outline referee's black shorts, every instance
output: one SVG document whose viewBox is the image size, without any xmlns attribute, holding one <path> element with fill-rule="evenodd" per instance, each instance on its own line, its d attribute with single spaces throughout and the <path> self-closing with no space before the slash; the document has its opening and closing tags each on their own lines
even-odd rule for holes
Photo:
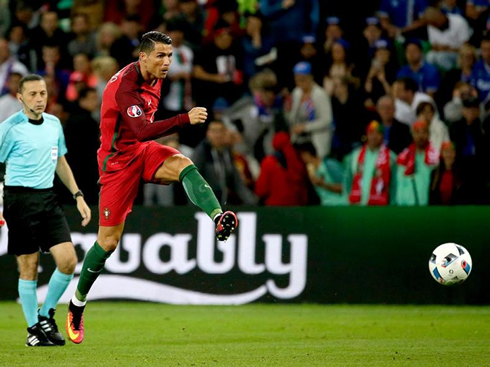
<svg viewBox="0 0 490 367">
<path fill-rule="evenodd" d="M 55 193 L 52 189 L 36 189 L 13 186 L 4 186 L 4 215 L 8 228 L 8 253 L 15 255 L 31 254 L 39 251 L 48 252 L 51 247 L 64 242 L 71 242 L 71 237 L 69 228 L 62 208 Z"/>
</svg>

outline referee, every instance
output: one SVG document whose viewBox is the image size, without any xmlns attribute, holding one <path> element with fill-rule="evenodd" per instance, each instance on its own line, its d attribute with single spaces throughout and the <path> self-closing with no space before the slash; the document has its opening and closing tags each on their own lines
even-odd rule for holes
<svg viewBox="0 0 490 367">
<path fill-rule="evenodd" d="M 64 213 L 53 190 L 53 181 L 55 172 L 73 195 L 82 218 L 82 225 L 86 226 L 91 218 L 91 213 L 77 185 L 71 170 L 64 156 L 67 152 L 61 124 L 58 118 L 44 112 L 47 104 L 47 90 L 45 82 L 40 75 L 26 75 L 20 80 L 18 98 L 24 108 L 0 124 L 0 162 L 6 162 L 6 169 L 4 193 L 4 210 L 5 222 L 0 212 L 0 225 L 8 223 L 8 254 L 16 255 L 19 272 L 18 290 L 24 314 L 28 325 L 26 346 L 44 346 L 65 345 L 65 340 L 58 330 L 54 317 L 56 305 L 72 279 L 77 259 L 71 239 L 70 232 Z M 37 300 L 37 281 L 39 257 L 39 250 L 51 253 L 55 260 L 57 267 L 50 279 L 48 291 L 45 302 L 39 310 Z"/>
</svg>

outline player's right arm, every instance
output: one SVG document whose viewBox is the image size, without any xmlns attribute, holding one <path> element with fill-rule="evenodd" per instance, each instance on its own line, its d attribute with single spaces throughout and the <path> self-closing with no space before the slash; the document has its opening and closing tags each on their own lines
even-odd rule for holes
<svg viewBox="0 0 490 367">
<path fill-rule="evenodd" d="M 203 123 L 207 117 L 206 109 L 201 107 L 196 107 L 192 109 L 186 114 L 180 114 L 168 119 L 152 122 L 149 116 L 144 113 L 144 101 L 137 91 L 137 86 L 130 83 L 126 83 L 120 85 L 115 94 L 115 99 L 122 119 L 135 135 L 137 141 L 144 141 L 153 140 L 163 136 L 169 135 L 175 132 L 181 127 L 189 123 L 194 124 Z"/>
</svg>

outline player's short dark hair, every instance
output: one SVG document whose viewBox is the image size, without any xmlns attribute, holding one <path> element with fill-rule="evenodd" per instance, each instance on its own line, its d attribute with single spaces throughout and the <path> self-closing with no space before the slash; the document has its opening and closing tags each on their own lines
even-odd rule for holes
<svg viewBox="0 0 490 367">
<path fill-rule="evenodd" d="M 404 87 L 405 90 L 409 90 L 413 92 L 413 93 L 417 92 L 419 88 L 417 83 L 413 78 L 409 77 L 404 77 L 400 78 L 396 81 L 403 83 Z"/>
<path fill-rule="evenodd" d="M 44 81 L 44 80 L 41 75 L 35 74 L 30 74 L 21 78 L 21 79 L 19 82 L 19 90 L 21 94 L 23 91 L 23 87 L 26 82 L 37 81 Z"/>
<path fill-rule="evenodd" d="M 151 31 L 146 33 L 142 37 L 140 47 L 140 52 L 144 52 L 148 54 L 153 51 L 156 43 L 160 43 L 170 45 L 172 44 L 172 39 L 167 35 L 163 33 L 156 31 Z"/>
</svg>

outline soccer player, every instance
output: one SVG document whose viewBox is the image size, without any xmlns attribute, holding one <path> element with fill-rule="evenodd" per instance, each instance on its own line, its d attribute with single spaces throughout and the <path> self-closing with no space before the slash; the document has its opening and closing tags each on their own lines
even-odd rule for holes
<svg viewBox="0 0 490 367">
<path fill-rule="evenodd" d="M 100 175 L 99 228 L 97 241 L 86 255 L 75 294 L 70 302 L 66 326 L 69 339 L 76 344 L 81 343 L 84 335 L 83 314 L 88 292 L 102 270 L 106 261 L 117 246 L 123 231 L 126 218 L 131 211 L 134 200 L 137 194 L 140 181 L 163 184 L 181 181 L 191 201 L 209 215 L 216 225 L 216 238 L 225 242 L 238 224 L 236 215 L 231 211 L 223 212 L 215 194 L 190 160 L 171 147 L 164 146 L 150 140 L 176 132 L 178 128 L 187 124 L 199 124 L 205 122 L 207 115 L 206 109 L 201 107 L 192 108 L 189 112 L 161 121 L 154 121 L 154 115 L 160 102 L 161 84 L 168 72 L 172 59 L 172 39 L 164 34 L 153 30 L 143 35 L 140 46 L 139 60 L 126 66 L 112 77 L 108 83 L 104 92 L 101 110 L 101 146 L 98 152 L 99 171 Z"/>
<path fill-rule="evenodd" d="M 63 183 L 72 193 L 82 218 L 82 225 L 86 226 L 91 218 L 91 211 L 87 206 L 64 156 L 67 152 L 60 119 L 44 112 L 47 104 L 47 85 L 41 76 L 32 74 L 20 79 L 17 97 L 23 108 L 0 124 L 0 162 L 6 162 L 6 179 L 4 189 L 4 215 L 9 228 L 8 239 L 8 253 L 16 255 L 19 272 L 18 290 L 24 314 L 28 325 L 26 346 L 42 346 L 65 345 L 65 340 L 58 330 L 54 317 L 56 305 L 72 279 L 77 260 L 66 219 L 53 188 L 54 173 L 56 172 Z M 50 279 L 45 302 L 38 311 L 37 292 L 36 294 L 39 257 L 39 250 L 52 253 L 57 267 Z M 6 224 L 0 212 L 0 225 Z"/>
</svg>

